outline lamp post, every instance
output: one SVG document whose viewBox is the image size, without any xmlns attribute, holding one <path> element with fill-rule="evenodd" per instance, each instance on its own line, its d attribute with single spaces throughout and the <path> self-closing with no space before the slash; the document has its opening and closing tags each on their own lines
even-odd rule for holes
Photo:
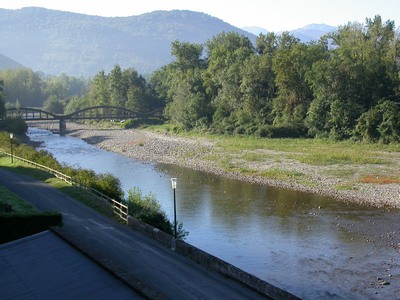
<svg viewBox="0 0 400 300">
<path fill-rule="evenodd" d="M 13 133 L 10 133 L 10 142 L 11 158 L 11 163 L 13 163 L 13 137 L 14 137 Z"/>
<path fill-rule="evenodd" d="M 171 178 L 171 182 L 174 196 L 174 238 L 177 239 L 177 229 L 176 212 L 176 190 L 177 182 L 177 178 Z"/>
</svg>

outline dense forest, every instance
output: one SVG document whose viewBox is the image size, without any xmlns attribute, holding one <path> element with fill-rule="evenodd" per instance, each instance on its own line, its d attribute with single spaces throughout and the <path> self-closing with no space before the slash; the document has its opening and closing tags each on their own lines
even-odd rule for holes
<svg viewBox="0 0 400 300">
<path fill-rule="evenodd" d="M 391 20 L 383 22 L 379 15 L 362 23 L 349 23 L 340 27 L 335 32 L 325 35 L 317 42 L 304 43 L 287 32 L 280 34 L 271 33 L 258 35 L 255 45 L 245 36 L 232 32 L 225 32 L 215 36 L 204 44 L 174 41 L 170 48 L 175 60 L 157 70 L 146 80 L 132 68 L 123 70 L 117 65 L 107 74 L 102 70 L 90 80 L 73 78 L 66 75 L 55 77 L 46 77 L 26 69 L 11 70 L 0 72 L 6 101 L 23 106 L 40 106 L 58 113 L 71 111 L 92 105 L 118 105 L 138 111 L 147 111 L 162 106 L 169 121 L 183 130 L 200 130 L 214 133 L 254 135 L 262 137 L 326 137 L 334 139 L 352 139 L 387 143 L 400 141 L 400 70 L 399 33 L 395 31 L 395 24 Z"/>
</svg>

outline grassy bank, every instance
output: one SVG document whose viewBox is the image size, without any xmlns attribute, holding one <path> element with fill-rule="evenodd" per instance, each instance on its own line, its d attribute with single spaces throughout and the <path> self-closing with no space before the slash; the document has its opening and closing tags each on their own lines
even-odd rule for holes
<svg viewBox="0 0 400 300">
<path fill-rule="evenodd" d="M 379 184 L 400 183 L 400 144 L 377 144 L 348 141 L 336 141 L 325 139 L 270 139 L 253 137 L 216 135 L 190 132 L 192 133 L 177 133 L 180 136 L 205 139 L 214 143 L 214 150 L 212 154 L 206 155 L 205 159 L 216 164 L 227 172 L 235 172 L 250 176 L 261 176 L 266 178 L 287 181 L 293 181 L 310 186 L 315 185 L 315 181 L 304 169 L 313 169 L 321 175 L 332 177 L 346 183 L 336 187 L 338 190 L 354 188 L 354 184 L 360 183 Z M 151 127 L 146 129 L 155 132 L 166 133 L 177 132 L 173 127 L 166 125 Z"/>
<path fill-rule="evenodd" d="M 22 214 L 33 213 L 37 212 L 37 210 L 32 206 L 17 195 L 9 190 L 1 186 L 0 187 L 0 204 L 3 205 L 7 205 L 11 206 L 14 212 Z"/>
<path fill-rule="evenodd" d="M 96 198 L 92 196 L 78 187 L 72 186 L 65 182 L 44 171 L 39 170 L 31 166 L 16 159 L 11 164 L 10 157 L 6 156 L 0 156 L 0 167 L 5 168 L 10 171 L 29 176 L 46 183 L 56 188 L 66 194 L 86 205 L 103 214 L 109 217 L 115 217 L 110 206 Z M 3 188 L 3 191 L 9 195 L 10 199 L 17 198 L 13 197 L 11 192 Z"/>
</svg>

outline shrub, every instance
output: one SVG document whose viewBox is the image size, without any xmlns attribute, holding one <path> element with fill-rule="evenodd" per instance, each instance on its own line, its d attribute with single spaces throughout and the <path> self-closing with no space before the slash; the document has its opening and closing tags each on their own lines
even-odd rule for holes
<svg viewBox="0 0 400 300">
<path fill-rule="evenodd" d="M 165 232 L 169 234 L 174 234 L 174 225 L 168 219 L 166 213 L 162 210 L 160 205 L 153 194 L 151 193 L 144 195 L 139 187 L 135 187 L 128 191 L 128 198 L 127 200 L 128 204 L 129 214 L 134 217 Z M 177 225 L 177 239 L 184 239 L 189 234 L 183 229 L 183 225 L 180 221 Z"/>
<path fill-rule="evenodd" d="M 61 213 L 55 212 L 47 212 L 43 213 L 24 214 L 8 213 L 0 213 L 0 226 L 1 230 L 0 235 L 0 243 L 3 243 L 21 238 L 30 235 L 46 230 L 51 226 L 62 226 L 62 217 Z"/>
<path fill-rule="evenodd" d="M 284 126 L 264 125 L 262 126 L 261 126 L 255 131 L 255 135 L 260 137 L 269 138 L 297 138 L 306 137 L 308 129 L 304 126 L 298 125 L 294 126 L 288 125 Z"/>
<path fill-rule="evenodd" d="M 0 130 L 14 133 L 15 134 L 24 134 L 27 132 L 28 128 L 28 126 L 25 121 L 21 119 L 16 118 L 14 119 L 10 119 L 0 120 Z"/>
<path fill-rule="evenodd" d="M 398 103 L 386 100 L 387 101 L 382 101 L 377 105 L 373 107 L 368 111 L 362 114 L 358 120 L 355 130 L 354 137 L 360 140 L 370 141 L 375 142 L 379 141 L 385 143 L 396 142 L 400 142 L 400 114 L 398 108 Z"/>
<path fill-rule="evenodd" d="M 102 174 L 96 175 L 93 184 L 92 182 L 92 187 L 97 190 L 102 192 L 102 193 L 115 200 L 119 201 L 123 199 L 124 193 L 122 189 L 120 180 L 111 174 L 107 173 L 108 174 Z"/>
</svg>

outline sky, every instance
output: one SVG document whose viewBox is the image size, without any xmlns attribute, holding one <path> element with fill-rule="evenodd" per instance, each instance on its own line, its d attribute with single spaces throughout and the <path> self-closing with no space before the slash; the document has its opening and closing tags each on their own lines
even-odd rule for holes
<svg viewBox="0 0 400 300">
<path fill-rule="evenodd" d="M 189 10 L 201 12 L 211 15 L 239 28 L 254 26 L 260 27 L 270 31 L 278 32 L 300 28 L 310 24 L 325 24 L 335 26 L 345 25 L 349 22 L 365 23 L 365 18 L 372 18 L 376 15 L 380 15 L 383 21 L 391 20 L 395 22 L 396 27 L 400 26 L 400 0 L 394 0 L 111 0 L 0 0 L 0 8 L 11 9 L 18 9 L 24 7 L 38 7 L 108 17 L 121 17 L 138 15 L 158 10 Z"/>
</svg>

